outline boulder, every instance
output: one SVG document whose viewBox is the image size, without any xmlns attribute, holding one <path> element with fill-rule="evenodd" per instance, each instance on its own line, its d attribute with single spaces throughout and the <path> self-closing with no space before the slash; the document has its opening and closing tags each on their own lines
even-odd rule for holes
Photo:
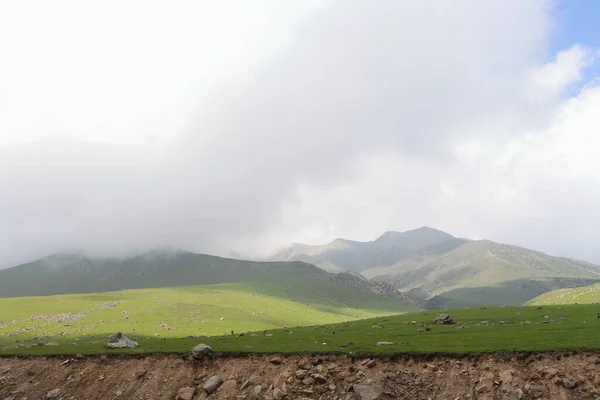
<svg viewBox="0 0 600 400">
<path fill-rule="evenodd" d="M 383 387 L 377 384 L 360 384 L 352 386 L 354 390 L 357 400 L 379 400 L 388 399 L 389 397 L 384 394 Z"/>
<path fill-rule="evenodd" d="M 177 400 L 192 400 L 195 394 L 195 389 L 192 387 L 183 387 L 178 390 Z"/>
<path fill-rule="evenodd" d="M 222 380 L 219 375 L 214 375 L 209 378 L 206 381 L 203 386 L 204 390 L 209 394 L 213 393 L 214 392 L 218 389 L 222 382 Z"/>
<path fill-rule="evenodd" d="M 209 346 L 205 344 L 198 344 L 191 350 L 191 354 L 194 359 L 200 359 L 207 355 L 212 353 L 212 348 Z"/>
<path fill-rule="evenodd" d="M 435 324 L 454 324 L 456 323 L 454 319 L 448 314 L 442 314 L 438 316 L 434 321 Z"/>
<path fill-rule="evenodd" d="M 123 336 L 121 332 L 118 333 L 109 337 L 109 342 L 107 345 L 108 348 L 118 349 L 123 348 L 134 348 L 139 346 L 138 342 L 133 341 L 127 337 Z"/>
</svg>

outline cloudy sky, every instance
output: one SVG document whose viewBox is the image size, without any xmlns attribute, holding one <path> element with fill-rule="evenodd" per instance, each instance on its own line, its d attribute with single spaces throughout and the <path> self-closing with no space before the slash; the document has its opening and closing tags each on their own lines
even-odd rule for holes
<svg viewBox="0 0 600 400">
<path fill-rule="evenodd" d="M 386 230 L 405 230 L 427 225 L 468 238 L 485 238 L 600 263 L 600 39 L 595 24 L 600 18 L 600 5 L 593 0 L 513 0 L 399 1 L 395 0 L 111 1 L 0 1 L 0 267 L 61 251 L 79 250 L 97 254 L 121 254 L 161 246 L 176 246 L 195 251 L 223 254 L 232 248 L 245 255 L 263 254 L 291 242 L 323 243 L 339 237 L 370 241 Z"/>
</svg>

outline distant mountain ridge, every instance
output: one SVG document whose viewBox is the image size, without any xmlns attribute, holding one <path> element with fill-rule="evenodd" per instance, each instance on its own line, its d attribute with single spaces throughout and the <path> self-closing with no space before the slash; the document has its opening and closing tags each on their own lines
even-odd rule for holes
<svg viewBox="0 0 600 400">
<path fill-rule="evenodd" d="M 270 260 L 303 261 L 333 272 L 346 271 L 360 274 L 372 280 L 388 282 L 404 293 L 428 300 L 427 307 L 432 308 L 459 307 L 483 305 L 512 305 L 526 301 L 545 291 L 594 283 L 600 280 L 600 266 L 575 259 L 551 256 L 544 253 L 515 246 L 501 244 L 486 240 L 471 240 L 458 238 L 439 230 L 427 227 L 422 227 L 404 232 L 387 232 L 371 242 L 361 242 L 339 239 L 323 246 L 312 246 L 295 244 L 269 258 Z"/>
<path fill-rule="evenodd" d="M 305 262 L 256 262 L 231 259 L 173 249 L 168 251 L 154 251 L 127 258 L 93 258 L 75 254 L 58 254 L 49 256 L 36 261 L 0 271 L 0 297 L 43 296 L 47 295 L 108 292 L 121 290 L 230 283 L 251 283 L 261 290 L 267 290 L 281 296 L 291 296 L 298 301 L 311 302 L 318 301 L 323 304 L 335 304 L 358 308 L 363 304 L 382 302 L 389 308 L 396 304 L 399 312 L 406 308 L 416 308 L 415 303 L 386 283 L 372 281 L 349 274 L 332 274 Z"/>
</svg>

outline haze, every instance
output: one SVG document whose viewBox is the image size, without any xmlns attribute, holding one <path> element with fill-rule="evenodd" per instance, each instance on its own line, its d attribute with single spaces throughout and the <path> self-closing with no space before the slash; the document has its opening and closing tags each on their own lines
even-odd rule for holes
<svg viewBox="0 0 600 400">
<path fill-rule="evenodd" d="M 427 225 L 464 237 L 490 239 L 600 263 L 600 136 L 599 37 L 575 29 L 569 13 L 599 14 L 597 6 L 583 2 L 520 1 L 341 1 L 108 1 L 25 1 L 0 2 L 0 266 L 4 267 L 59 251 L 83 251 L 95 254 L 120 254 L 167 246 L 222 255 L 232 249 L 249 256 L 265 254 L 290 242 L 324 243 L 339 237 L 368 241 L 388 230 L 404 230 Z"/>
</svg>

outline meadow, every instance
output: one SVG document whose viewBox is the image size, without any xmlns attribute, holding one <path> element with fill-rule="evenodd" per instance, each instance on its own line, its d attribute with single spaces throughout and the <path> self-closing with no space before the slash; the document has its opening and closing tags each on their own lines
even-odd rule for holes
<svg viewBox="0 0 600 400">
<path fill-rule="evenodd" d="M 522 352 L 600 349 L 600 340 L 598 336 L 600 304 L 575 305 L 496 307 L 447 310 L 458 323 L 451 325 L 435 325 L 433 321 L 440 311 L 423 311 L 398 314 L 386 307 L 361 309 L 333 305 L 318 307 L 256 292 L 240 284 L 134 290 L 100 294 L 0 299 L 0 355 L 101 354 L 107 353 L 146 354 L 161 352 L 186 353 L 198 342 L 209 344 L 218 353 L 344 353 L 354 356 L 384 354 L 474 354 L 494 352 Z M 141 345 L 130 350 L 107 350 L 105 337 L 119 330 Z"/>
</svg>

